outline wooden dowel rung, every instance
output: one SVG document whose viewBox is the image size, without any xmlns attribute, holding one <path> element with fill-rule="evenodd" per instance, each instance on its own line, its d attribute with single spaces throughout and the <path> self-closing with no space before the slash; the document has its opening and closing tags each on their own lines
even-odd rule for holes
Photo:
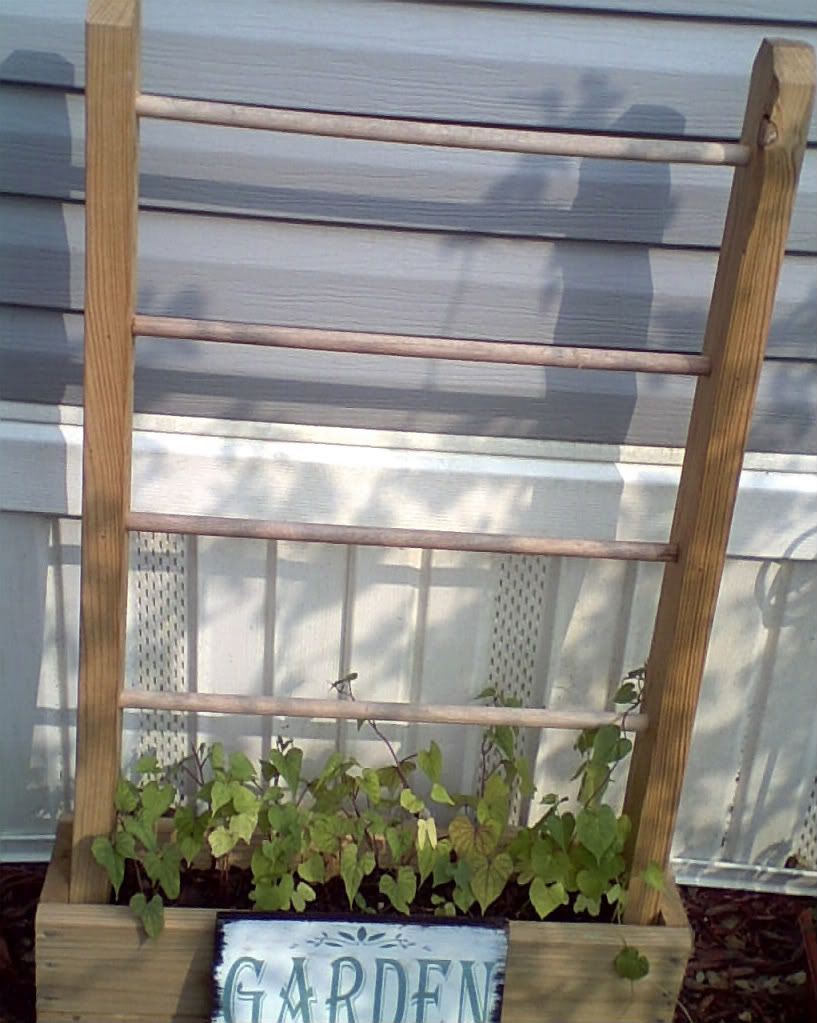
<svg viewBox="0 0 817 1023">
<path fill-rule="evenodd" d="M 136 113 L 143 117 L 371 141 L 531 154 L 657 162 L 739 166 L 749 162 L 750 146 L 733 143 L 564 133 L 541 130 L 399 119 L 237 104 L 141 94 L 136 101 Z"/>
<path fill-rule="evenodd" d="M 702 376 L 709 372 L 709 357 L 694 354 L 561 346 L 379 333 L 142 315 L 135 315 L 133 323 L 133 334 L 139 336 L 325 351 L 537 366 L 549 366 L 570 369 L 589 369 Z"/>
<path fill-rule="evenodd" d="M 611 724 L 625 725 L 628 731 L 642 732 L 647 726 L 647 716 L 639 712 L 623 716 L 617 712 L 571 711 L 554 711 L 543 708 L 519 708 L 459 705 L 435 705 L 336 699 L 282 698 L 273 697 L 201 693 L 150 692 L 136 689 L 126 689 L 121 692 L 119 703 L 121 708 L 192 713 L 235 714 L 364 721 L 369 720 L 406 723 L 459 724 L 484 727 L 504 725 L 553 729 L 580 730 Z"/>
<path fill-rule="evenodd" d="M 126 527 L 132 531 L 163 532 L 179 534 L 369 546 L 574 557 L 657 562 L 670 562 L 677 559 L 677 546 L 666 543 L 549 538 L 459 531 L 445 531 L 314 523 L 264 521 L 255 519 L 139 512 L 129 512 Z"/>
</svg>

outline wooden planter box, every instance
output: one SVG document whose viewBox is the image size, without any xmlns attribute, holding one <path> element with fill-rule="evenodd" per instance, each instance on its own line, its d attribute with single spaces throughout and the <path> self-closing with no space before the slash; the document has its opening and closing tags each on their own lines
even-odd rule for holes
<svg viewBox="0 0 817 1023">
<path fill-rule="evenodd" d="M 160 939 L 146 940 L 128 908 L 67 903 L 72 825 L 61 822 L 36 919 L 37 1019 L 43 1023 L 210 1023 L 210 978 L 215 912 L 207 909 L 169 909 Z M 665 894 L 661 924 L 653 927 L 557 923 L 512 923 L 502 1023 L 671 1023 L 693 938 L 675 888 Z M 650 960 L 649 976 L 633 984 L 616 976 L 612 961 L 624 942 L 638 947 Z"/>
</svg>

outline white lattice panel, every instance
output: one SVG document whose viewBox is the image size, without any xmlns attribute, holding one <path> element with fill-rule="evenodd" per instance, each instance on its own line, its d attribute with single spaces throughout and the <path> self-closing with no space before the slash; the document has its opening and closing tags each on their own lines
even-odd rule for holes
<svg viewBox="0 0 817 1023">
<path fill-rule="evenodd" d="M 187 635 L 186 538 L 164 533 L 134 533 L 131 538 L 130 556 L 129 611 L 131 626 L 129 633 L 129 683 L 149 691 L 181 691 L 187 688 Z M 155 751 L 162 763 L 170 763 L 183 757 L 187 751 L 188 728 L 184 715 L 163 711 L 140 711 L 138 752 Z"/>
</svg>

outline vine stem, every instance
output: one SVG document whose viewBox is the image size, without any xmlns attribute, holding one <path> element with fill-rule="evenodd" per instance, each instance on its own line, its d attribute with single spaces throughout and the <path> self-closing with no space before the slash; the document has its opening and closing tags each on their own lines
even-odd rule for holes
<svg viewBox="0 0 817 1023">
<path fill-rule="evenodd" d="M 408 780 L 402 768 L 402 764 L 390 740 L 380 729 L 375 720 L 367 719 L 366 723 L 371 727 L 375 734 L 386 746 L 393 760 L 395 768 L 404 788 L 411 789 Z M 355 702 L 355 697 L 352 687 L 352 683 L 359 676 L 353 672 L 342 677 L 331 683 L 330 687 L 334 689 L 345 699 Z"/>
</svg>

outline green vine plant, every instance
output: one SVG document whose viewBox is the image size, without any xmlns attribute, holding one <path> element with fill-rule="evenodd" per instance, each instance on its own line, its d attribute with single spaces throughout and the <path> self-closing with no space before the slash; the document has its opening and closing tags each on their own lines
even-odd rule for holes
<svg viewBox="0 0 817 1023">
<path fill-rule="evenodd" d="M 420 902 L 441 917 L 488 914 L 512 884 L 521 891 L 536 917 L 543 921 L 564 906 L 580 917 L 599 918 L 606 902 L 608 916 L 619 922 L 626 902 L 627 870 L 623 853 L 631 822 L 603 801 L 616 768 L 627 759 L 633 745 L 626 734 L 626 718 L 640 706 L 644 676 L 643 668 L 628 674 L 612 700 L 622 715 L 622 723 L 581 731 L 573 745 L 580 760 L 572 780 L 579 784 L 575 800 L 550 792 L 538 799 L 528 760 L 515 754 L 517 729 L 505 725 L 488 728 L 483 735 L 480 784 L 475 794 L 453 793 L 444 784 L 443 754 L 436 742 L 415 754 L 401 757 L 375 721 L 365 722 L 388 749 L 389 761 L 380 767 L 365 766 L 340 752 L 331 753 L 314 776 L 305 775 L 303 750 L 282 738 L 257 767 L 241 752 L 226 753 L 220 743 L 200 747 L 179 763 L 164 768 L 151 753 L 137 760 L 134 780 L 121 777 L 115 795 L 116 824 L 112 835 L 96 837 L 92 847 L 96 860 L 107 872 L 117 900 L 129 865 L 136 889 L 128 902 L 150 938 L 162 932 L 165 905 L 179 899 L 184 871 L 194 867 L 214 868 L 224 884 L 233 861 L 248 860 L 253 880 L 249 898 L 257 910 L 304 912 L 323 886 L 340 877 L 350 909 L 360 912 L 411 914 Z M 650 965 L 636 948 L 624 944 L 614 963 L 617 973 L 633 982 L 647 974 Z M 509 826 L 513 791 L 531 802 L 533 823 L 525 827 Z M 663 871 L 653 863 L 641 877 L 651 887 L 662 888 Z M 485 689 L 478 697 L 484 704 L 509 705 L 495 689 Z M 334 684 L 346 699 L 354 699 L 351 675 Z M 434 812 L 443 807 L 450 821 L 445 829 Z"/>
</svg>

